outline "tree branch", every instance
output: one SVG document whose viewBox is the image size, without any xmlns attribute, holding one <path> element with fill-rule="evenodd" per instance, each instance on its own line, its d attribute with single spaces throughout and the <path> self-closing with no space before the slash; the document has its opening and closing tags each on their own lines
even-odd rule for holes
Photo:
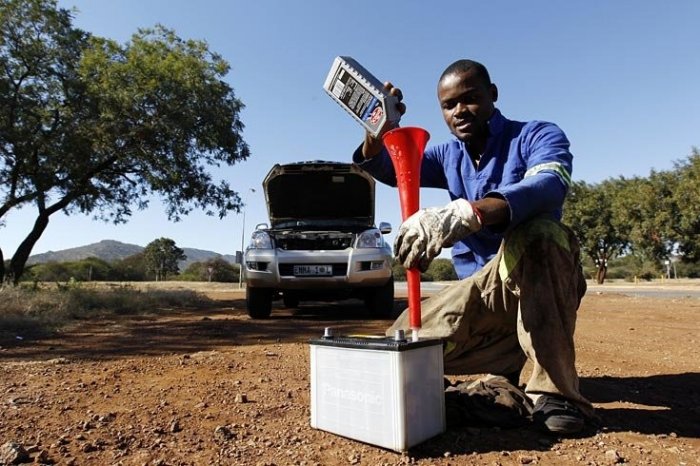
<svg viewBox="0 0 700 466">
<path fill-rule="evenodd" d="M 9 200 L 4 203 L 0 208 L 0 218 L 7 214 L 8 211 L 17 206 L 29 201 L 33 199 L 37 196 L 37 192 L 31 192 L 19 197 L 13 197 Z"/>
</svg>

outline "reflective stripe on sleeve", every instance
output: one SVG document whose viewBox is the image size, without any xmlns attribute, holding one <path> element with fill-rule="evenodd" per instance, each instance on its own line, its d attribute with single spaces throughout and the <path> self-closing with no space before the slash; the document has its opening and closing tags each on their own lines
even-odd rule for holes
<svg viewBox="0 0 700 466">
<path fill-rule="evenodd" d="M 533 176 L 543 171 L 550 171 L 555 173 L 561 180 L 566 187 L 570 187 L 571 183 L 571 175 L 567 170 L 561 163 L 557 162 L 549 162 L 537 165 L 532 167 L 527 170 L 524 176 L 525 177 Z"/>
</svg>

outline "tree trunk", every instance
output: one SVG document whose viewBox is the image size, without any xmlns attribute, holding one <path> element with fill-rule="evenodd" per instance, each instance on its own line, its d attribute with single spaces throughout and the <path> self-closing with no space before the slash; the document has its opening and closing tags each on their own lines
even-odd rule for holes
<svg viewBox="0 0 700 466">
<path fill-rule="evenodd" d="M 26 263 L 35 245 L 45 230 L 48 225 L 50 213 L 44 211 L 39 214 L 31 231 L 19 246 L 11 260 L 10 269 L 11 278 L 14 285 L 17 285 L 24 271 Z"/>
<path fill-rule="evenodd" d="M 2 250 L 0 247 L 0 287 L 1 289 L 4 283 L 5 273 L 4 259 Z"/>
<path fill-rule="evenodd" d="M 597 275 L 596 279 L 598 284 L 603 284 L 606 276 L 607 270 L 607 266 L 602 266 L 604 267 L 599 267 L 597 271 Z"/>
</svg>

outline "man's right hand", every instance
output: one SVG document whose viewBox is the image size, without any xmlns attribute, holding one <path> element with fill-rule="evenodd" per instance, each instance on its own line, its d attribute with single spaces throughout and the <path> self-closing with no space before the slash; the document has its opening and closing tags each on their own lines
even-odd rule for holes
<svg viewBox="0 0 700 466">
<path fill-rule="evenodd" d="M 366 133 L 362 150 L 362 154 L 365 159 L 369 159 L 379 154 L 383 148 L 382 135 L 386 132 L 399 126 L 397 123 L 387 121 L 387 122 L 377 137 L 372 136 L 370 133 Z M 384 90 L 390 94 L 397 97 L 398 102 L 397 109 L 402 116 L 406 111 L 406 105 L 402 102 L 403 96 L 400 88 L 396 87 L 390 82 L 384 82 Z"/>
<path fill-rule="evenodd" d="M 425 272 L 433 259 L 439 255 L 443 247 L 451 247 L 455 242 L 460 240 L 472 233 L 479 231 L 482 227 L 482 221 L 471 203 L 464 199 L 457 199 L 443 207 L 427 208 L 419 210 L 403 222 L 399 229 L 394 246 L 394 251 L 398 259 L 406 269 L 417 267 Z"/>
</svg>

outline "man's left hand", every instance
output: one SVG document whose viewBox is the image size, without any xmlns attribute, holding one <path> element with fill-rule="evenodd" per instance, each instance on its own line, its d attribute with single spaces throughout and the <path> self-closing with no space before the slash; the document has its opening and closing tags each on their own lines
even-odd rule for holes
<svg viewBox="0 0 700 466">
<path fill-rule="evenodd" d="M 439 255 L 443 247 L 450 247 L 457 241 L 481 229 L 481 222 L 470 203 L 463 199 L 458 199 L 440 208 L 428 208 L 420 210 L 408 218 L 400 227 L 394 245 L 394 252 L 401 263 L 407 268 L 419 267 L 422 271 L 426 271 L 433 259 Z"/>
</svg>

